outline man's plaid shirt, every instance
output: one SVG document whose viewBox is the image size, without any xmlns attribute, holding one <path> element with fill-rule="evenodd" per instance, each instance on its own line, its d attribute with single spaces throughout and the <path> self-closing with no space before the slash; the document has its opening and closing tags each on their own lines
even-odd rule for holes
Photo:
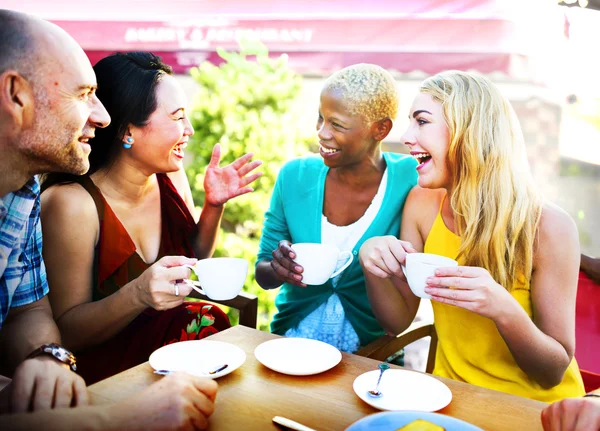
<svg viewBox="0 0 600 431">
<path fill-rule="evenodd" d="M 5 320 L 10 308 L 26 305 L 43 298 L 48 292 L 48 287 L 45 268 L 42 256 L 42 235 L 40 219 L 40 188 L 37 178 L 33 178 L 18 191 L 3 196 L 0 200 L 0 328 Z"/>
</svg>

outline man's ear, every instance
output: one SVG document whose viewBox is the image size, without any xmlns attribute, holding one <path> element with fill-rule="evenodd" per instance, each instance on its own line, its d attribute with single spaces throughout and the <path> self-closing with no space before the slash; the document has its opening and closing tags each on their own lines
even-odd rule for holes
<svg viewBox="0 0 600 431">
<path fill-rule="evenodd" d="M 13 70 L 8 70 L 0 74 L 0 110 L 4 116 L 11 118 L 15 125 L 20 128 L 26 127 L 33 122 L 34 102 L 33 89 L 27 80 L 20 74 Z"/>
<path fill-rule="evenodd" d="M 388 118 L 384 118 L 384 119 L 374 122 L 372 126 L 373 130 L 373 136 L 376 141 L 381 141 L 387 137 L 391 130 L 393 125 L 392 121 Z"/>
</svg>

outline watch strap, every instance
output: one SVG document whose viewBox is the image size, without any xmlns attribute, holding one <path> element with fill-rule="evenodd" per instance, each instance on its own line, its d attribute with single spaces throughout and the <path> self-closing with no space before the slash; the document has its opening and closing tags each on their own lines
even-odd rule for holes
<svg viewBox="0 0 600 431">
<path fill-rule="evenodd" d="M 76 363 L 76 359 L 73 353 L 56 343 L 51 343 L 49 344 L 45 344 L 36 349 L 28 355 L 26 359 L 34 358 L 43 355 L 49 355 L 61 362 L 69 366 L 70 369 L 75 372 L 77 370 Z"/>
</svg>

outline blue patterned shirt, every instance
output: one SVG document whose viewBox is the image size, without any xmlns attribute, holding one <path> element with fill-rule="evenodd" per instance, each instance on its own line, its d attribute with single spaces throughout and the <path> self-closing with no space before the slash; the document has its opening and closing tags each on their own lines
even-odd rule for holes
<svg viewBox="0 0 600 431">
<path fill-rule="evenodd" d="M 10 308 L 26 305 L 41 299 L 48 293 L 48 286 L 45 268 L 42 257 L 42 235 L 40 217 L 40 188 L 37 178 L 33 178 L 18 191 L 3 196 L 0 200 L 0 329 L 5 320 Z"/>
</svg>

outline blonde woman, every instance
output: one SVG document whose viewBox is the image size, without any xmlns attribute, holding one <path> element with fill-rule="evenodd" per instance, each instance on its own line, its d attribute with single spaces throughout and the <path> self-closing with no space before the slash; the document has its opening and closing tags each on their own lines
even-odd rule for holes
<svg viewBox="0 0 600 431">
<path fill-rule="evenodd" d="M 427 280 L 426 292 L 432 296 L 435 323 L 439 338 L 434 374 L 509 393 L 548 402 L 585 394 L 574 353 L 575 302 L 579 262 L 578 234 L 574 223 L 561 208 L 542 202 L 534 187 L 527 162 L 521 130 L 512 107 L 492 83 L 479 75 L 449 70 L 424 81 L 410 111 L 410 124 L 402 139 L 418 162 L 418 185 L 410 193 L 404 209 L 400 240 L 390 237 L 372 238 L 361 247 L 360 256 L 366 279 L 368 295 L 376 317 L 388 333 L 398 334 L 409 326 L 419 305 L 419 298 L 412 294 L 400 267 L 408 253 L 417 251 L 442 255 L 458 260 L 459 267 L 437 269 L 435 276 Z"/>
</svg>

